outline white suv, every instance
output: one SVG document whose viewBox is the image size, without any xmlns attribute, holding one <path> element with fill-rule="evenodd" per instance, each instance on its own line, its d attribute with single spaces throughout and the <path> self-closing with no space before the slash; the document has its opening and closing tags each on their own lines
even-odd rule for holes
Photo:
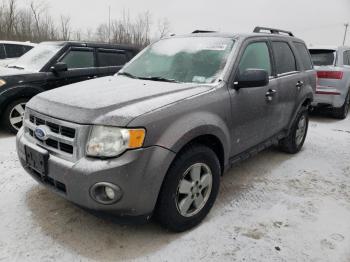
<svg viewBox="0 0 350 262">
<path fill-rule="evenodd" d="M 32 49 L 35 45 L 35 44 L 28 42 L 24 42 L 4 41 L 0 41 L 0 66 L 5 66 L 12 62 L 16 59 L 20 57 L 27 52 Z"/>
<path fill-rule="evenodd" d="M 310 48 L 310 51 L 314 65 L 318 75 L 318 85 L 313 104 L 314 107 L 323 108 L 328 108 L 332 109 L 333 115 L 335 118 L 344 119 L 348 116 L 349 108 L 350 72 L 350 47 L 340 46 L 342 47 L 314 47 Z"/>
</svg>

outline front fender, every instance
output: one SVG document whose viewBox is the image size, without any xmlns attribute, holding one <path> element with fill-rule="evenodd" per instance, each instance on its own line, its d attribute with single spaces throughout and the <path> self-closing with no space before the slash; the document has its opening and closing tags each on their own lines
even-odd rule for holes
<svg viewBox="0 0 350 262">
<path fill-rule="evenodd" d="M 173 122 L 164 130 L 159 135 L 159 139 L 156 141 L 150 143 L 164 147 L 176 153 L 177 153 L 186 145 L 191 141 L 201 136 L 207 135 L 211 135 L 216 137 L 220 141 L 222 145 L 224 150 L 224 154 L 225 164 L 229 157 L 230 147 L 230 136 L 229 129 L 224 120 L 219 116 L 209 112 L 195 112 L 181 117 Z"/>
<path fill-rule="evenodd" d="M 24 86 L 17 86 L 9 87 L 3 90 L 0 89 L 0 110 L 3 111 L 5 107 L 15 99 L 24 98 L 31 98 L 36 95 L 44 91 L 46 91 L 42 88 L 37 86 L 31 85 L 26 85 Z"/>
</svg>

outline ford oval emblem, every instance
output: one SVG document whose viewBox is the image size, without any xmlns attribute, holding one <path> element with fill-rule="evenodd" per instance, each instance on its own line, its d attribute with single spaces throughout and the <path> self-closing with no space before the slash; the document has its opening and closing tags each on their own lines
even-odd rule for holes
<svg viewBox="0 0 350 262">
<path fill-rule="evenodd" d="M 35 129 L 34 133 L 36 138 L 40 140 L 44 141 L 48 139 L 48 128 L 45 126 L 39 126 Z"/>
</svg>

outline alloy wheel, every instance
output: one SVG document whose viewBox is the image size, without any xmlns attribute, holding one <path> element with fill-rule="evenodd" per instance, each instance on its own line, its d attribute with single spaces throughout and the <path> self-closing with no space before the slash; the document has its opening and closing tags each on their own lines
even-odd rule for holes
<svg viewBox="0 0 350 262">
<path fill-rule="evenodd" d="M 299 120 L 296 132 L 296 145 L 298 146 L 302 143 L 306 133 L 307 127 L 307 120 L 305 115 L 302 115 L 300 119 Z"/>
<path fill-rule="evenodd" d="M 185 217 L 191 217 L 199 213 L 203 209 L 207 202 L 210 196 L 212 190 L 213 182 L 213 177 L 212 173 L 210 169 L 206 164 L 200 163 L 196 163 L 187 169 L 184 173 L 182 178 L 179 183 L 177 191 L 176 200 L 176 206 L 180 214 Z"/>
<path fill-rule="evenodd" d="M 24 115 L 26 103 L 19 103 L 12 108 L 9 115 L 9 120 L 13 128 L 18 131 L 22 126 L 23 124 Z"/>
</svg>

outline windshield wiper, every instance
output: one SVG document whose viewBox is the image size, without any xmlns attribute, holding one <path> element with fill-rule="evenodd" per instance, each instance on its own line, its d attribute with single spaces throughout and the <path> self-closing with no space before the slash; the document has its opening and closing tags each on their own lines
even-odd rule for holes
<svg viewBox="0 0 350 262">
<path fill-rule="evenodd" d="M 116 75 L 121 75 L 129 77 L 134 79 L 138 79 L 140 78 L 127 72 L 121 72 Z"/>
<path fill-rule="evenodd" d="M 6 66 L 9 68 L 13 68 L 17 69 L 24 70 L 24 68 L 19 66 L 13 65 L 15 66 Z"/>
<path fill-rule="evenodd" d="M 154 77 L 139 77 L 139 79 L 146 80 L 156 81 L 169 82 L 174 83 L 178 83 L 180 82 L 174 79 L 169 79 L 162 77 L 156 76 L 152 76 Z"/>
</svg>

